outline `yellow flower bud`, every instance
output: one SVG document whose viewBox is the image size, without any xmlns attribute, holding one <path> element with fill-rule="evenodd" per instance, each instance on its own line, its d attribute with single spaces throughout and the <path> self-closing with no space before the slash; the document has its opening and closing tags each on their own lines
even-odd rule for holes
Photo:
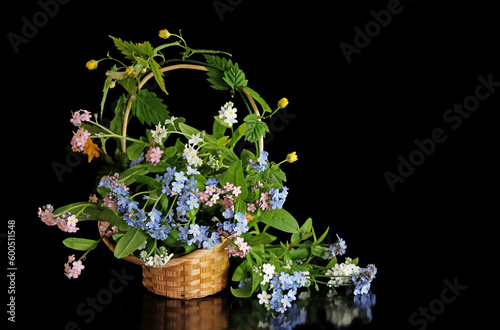
<svg viewBox="0 0 500 330">
<path fill-rule="evenodd" d="M 169 30 L 164 29 L 159 31 L 159 37 L 164 39 L 168 39 L 169 38 L 171 34 L 167 31 Z"/>
<path fill-rule="evenodd" d="M 292 163 L 298 160 L 298 158 L 296 154 L 296 152 L 292 152 L 292 153 L 287 154 L 286 159 L 289 163 Z"/>
<path fill-rule="evenodd" d="M 86 65 L 87 69 L 91 70 L 95 70 L 96 69 L 98 65 L 98 61 L 94 60 L 91 60 L 86 63 Z"/>
<path fill-rule="evenodd" d="M 111 81 L 109 85 L 109 88 L 112 89 L 116 86 L 116 82 L 115 81 Z"/>
<path fill-rule="evenodd" d="M 134 71 L 134 67 L 130 66 L 129 65 L 126 69 L 126 73 L 129 75 L 133 73 Z"/>
<path fill-rule="evenodd" d="M 285 108 L 288 104 L 289 103 L 287 98 L 283 98 L 278 101 L 278 108 L 280 109 Z"/>
</svg>

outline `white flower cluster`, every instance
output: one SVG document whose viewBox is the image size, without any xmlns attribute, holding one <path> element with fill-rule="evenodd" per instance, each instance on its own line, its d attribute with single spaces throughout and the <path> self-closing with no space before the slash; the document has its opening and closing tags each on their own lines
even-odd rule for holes
<svg viewBox="0 0 500 330">
<path fill-rule="evenodd" d="M 173 256 L 174 255 L 173 253 L 169 254 L 168 253 L 168 249 L 163 246 L 158 249 L 159 254 L 155 254 L 154 256 L 148 256 L 148 254 L 144 249 L 146 246 L 147 241 L 145 241 L 138 249 L 138 250 L 142 250 L 140 253 L 140 259 L 144 262 L 146 266 L 150 266 L 154 267 L 159 266 L 165 266 Z"/>
<path fill-rule="evenodd" d="M 183 152 L 183 156 L 186 160 L 189 165 L 192 165 L 196 167 L 201 166 L 203 163 L 202 159 L 198 156 L 198 150 L 194 147 L 204 140 L 200 136 L 201 133 L 197 133 L 192 135 L 187 144 L 185 144 L 185 148 Z"/>
<path fill-rule="evenodd" d="M 328 270 L 325 274 L 329 276 L 332 276 L 329 282 L 328 281 L 328 286 L 332 287 L 336 287 L 343 284 L 352 284 L 351 276 L 355 275 L 359 275 L 360 271 L 360 267 L 348 262 L 347 263 L 335 264 L 335 266 Z"/>
<path fill-rule="evenodd" d="M 233 108 L 234 104 L 233 102 L 229 101 L 230 102 L 226 102 L 224 106 L 222 106 L 220 111 L 219 112 L 219 117 L 220 119 L 224 118 L 224 122 L 228 124 L 230 128 L 233 124 L 237 123 L 236 116 L 237 118 L 237 113 L 236 115 L 237 109 Z"/>
<path fill-rule="evenodd" d="M 162 139 L 167 137 L 167 131 L 165 126 L 161 125 L 159 122 L 156 126 L 156 130 L 151 130 L 151 132 L 154 142 L 158 144 L 162 144 Z M 165 120 L 164 124 L 166 125 L 171 124 L 178 118 L 173 116 L 169 119 Z"/>
</svg>

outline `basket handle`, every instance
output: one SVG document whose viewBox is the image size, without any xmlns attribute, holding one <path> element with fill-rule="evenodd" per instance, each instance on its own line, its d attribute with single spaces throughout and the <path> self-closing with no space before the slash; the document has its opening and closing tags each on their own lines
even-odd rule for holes
<svg viewBox="0 0 500 330">
<path fill-rule="evenodd" d="M 201 65 L 187 64 L 177 64 L 161 68 L 160 69 L 161 72 L 165 72 L 178 69 L 189 69 L 203 71 L 209 71 L 206 67 Z M 137 96 L 132 94 L 128 102 L 125 112 L 124 120 L 122 130 L 122 135 L 125 139 L 127 132 L 128 120 L 130 113 L 133 99 Z M 258 117 L 260 114 L 256 104 L 252 96 L 243 88 L 243 92 L 247 98 L 254 112 Z M 139 90 L 143 87 L 146 82 L 154 76 L 152 72 L 151 72 L 142 79 L 140 84 L 138 88 Z M 259 150 L 263 152 L 264 142 L 263 136 L 259 141 Z M 122 138 L 122 149 L 125 154 L 126 151 L 126 140 Z"/>
</svg>

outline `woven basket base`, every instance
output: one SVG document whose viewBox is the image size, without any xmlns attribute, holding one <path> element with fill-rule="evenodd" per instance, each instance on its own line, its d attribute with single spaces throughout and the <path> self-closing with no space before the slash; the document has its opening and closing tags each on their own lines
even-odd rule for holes
<svg viewBox="0 0 500 330">
<path fill-rule="evenodd" d="M 199 249 L 181 257 L 174 257 L 164 266 L 153 267 L 144 265 L 143 261 L 132 255 L 128 256 L 123 259 L 132 263 L 143 266 L 143 284 L 146 289 L 153 293 L 170 298 L 181 299 L 186 300 L 205 297 L 221 291 L 226 288 L 228 284 L 229 264 L 229 257 L 224 248 L 228 245 L 224 242 L 215 246 L 211 250 L 203 249 Z M 103 241 L 113 253 L 115 249 L 115 243 L 107 237 L 103 237 Z"/>
<path fill-rule="evenodd" d="M 185 300 L 205 297 L 221 291 L 228 285 L 228 280 L 229 258 L 227 252 L 224 250 L 225 244 L 221 243 L 210 250 L 203 249 L 197 250 L 180 258 L 174 258 L 169 261 L 166 266 L 160 267 L 152 267 L 143 265 L 143 285 L 150 291 L 156 294 L 170 298 L 181 299 Z"/>
</svg>

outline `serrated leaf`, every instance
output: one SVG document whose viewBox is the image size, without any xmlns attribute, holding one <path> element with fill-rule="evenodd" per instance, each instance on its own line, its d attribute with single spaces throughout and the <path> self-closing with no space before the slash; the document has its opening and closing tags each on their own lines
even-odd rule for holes
<svg viewBox="0 0 500 330">
<path fill-rule="evenodd" d="M 164 93 L 168 95 L 168 93 L 166 90 L 163 72 L 160 71 L 160 67 L 158 63 L 155 60 L 151 59 L 150 67 L 153 73 L 155 80 L 160 88 Z"/>
<path fill-rule="evenodd" d="M 142 124 L 155 125 L 161 122 L 163 123 L 169 116 L 169 112 L 166 106 L 161 99 L 157 97 L 155 93 L 144 90 L 140 90 L 137 96 L 132 103 L 132 110 L 133 114 L 137 117 Z"/>
<path fill-rule="evenodd" d="M 124 117 L 124 113 L 126 109 L 127 99 L 123 94 L 118 100 L 115 109 L 115 115 L 113 119 L 111 120 L 110 125 L 110 130 L 117 134 L 117 135 L 121 135 L 122 133 L 122 129 Z"/>
<path fill-rule="evenodd" d="M 256 114 L 250 114 L 245 117 L 244 121 L 247 123 L 245 131 L 245 140 L 252 142 L 256 142 L 267 133 L 269 132 L 269 128 L 266 123 L 260 121 Z"/>
<path fill-rule="evenodd" d="M 211 87 L 217 90 L 227 90 L 231 88 L 223 79 L 225 72 L 230 70 L 233 66 L 232 61 L 218 56 L 204 54 L 204 56 L 207 61 L 208 76 L 207 80 L 212 84 Z"/>
<path fill-rule="evenodd" d="M 244 72 L 240 69 L 239 70 L 238 64 L 235 64 L 229 71 L 225 71 L 224 73 L 223 80 L 234 90 L 240 91 L 247 85 L 248 81 L 245 77 L 245 76 Z"/>
<path fill-rule="evenodd" d="M 104 107 L 104 106 L 107 96 L 109 89 L 110 84 L 112 80 L 112 78 L 111 76 L 107 76 L 107 77 L 104 84 L 103 91 L 103 96 L 101 102 L 101 118 L 102 118 Z M 114 64 L 110 71 L 117 71 L 117 66 L 115 65 Z"/>
<path fill-rule="evenodd" d="M 266 102 L 257 92 L 250 88 L 251 87 L 246 86 L 244 89 L 253 97 L 253 99 L 259 103 L 264 111 L 265 112 L 272 112 L 271 108 L 269 106 Z"/>
<path fill-rule="evenodd" d="M 146 41 L 140 44 L 128 41 L 124 41 L 118 38 L 111 36 L 110 37 L 113 41 L 115 45 L 122 53 L 127 59 L 132 60 L 137 60 L 137 56 L 142 56 L 148 58 L 154 55 L 154 51 L 150 43 Z"/>
</svg>

